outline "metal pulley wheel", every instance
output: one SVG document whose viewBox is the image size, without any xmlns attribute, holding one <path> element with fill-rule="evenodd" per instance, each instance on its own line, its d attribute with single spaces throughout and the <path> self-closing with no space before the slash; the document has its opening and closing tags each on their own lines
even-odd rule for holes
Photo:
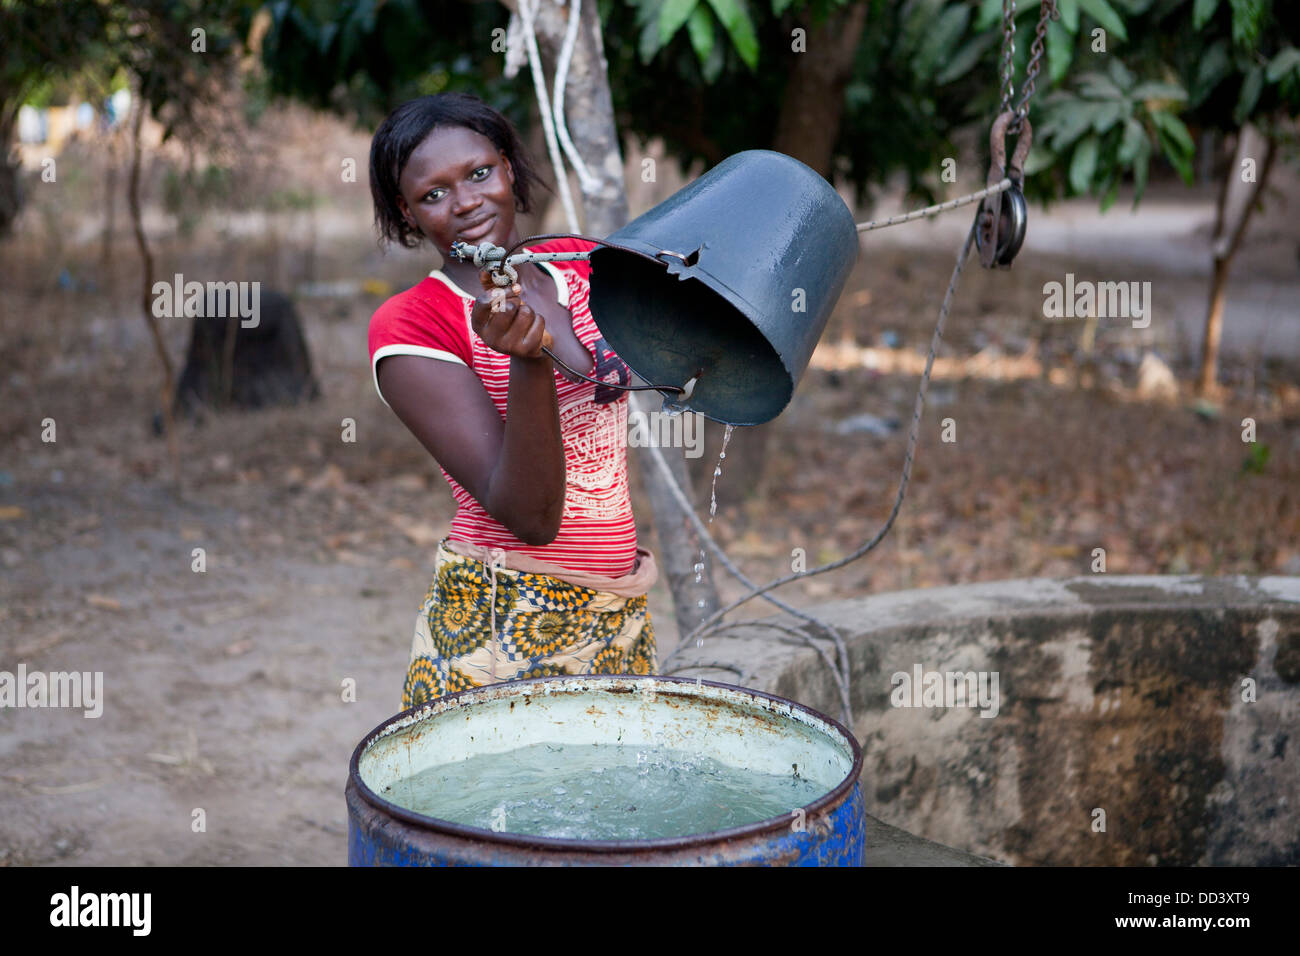
<svg viewBox="0 0 1300 956">
<path fill-rule="evenodd" d="M 1027 204 L 1019 188 L 1013 186 L 1004 192 L 1000 206 L 997 233 L 996 251 L 993 257 L 993 264 L 1002 267 L 1009 267 L 1023 244 L 1027 225 Z M 976 230 L 977 245 L 983 254 L 986 239 L 983 230 Z"/>
</svg>

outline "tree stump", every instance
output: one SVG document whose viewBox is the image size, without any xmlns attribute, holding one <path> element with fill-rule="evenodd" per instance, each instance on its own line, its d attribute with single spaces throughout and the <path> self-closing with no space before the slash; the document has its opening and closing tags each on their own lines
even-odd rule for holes
<svg viewBox="0 0 1300 956">
<path fill-rule="evenodd" d="M 203 409 L 254 408 L 296 404 L 305 400 L 316 400 L 320 395 L 297 310 L 289 296 L 269 290 L 261 293 L 258 325 L 244 328 L 238 317 L 194 318 L 186 361 L 176 390 L 176 411 L 193 417 Z"/>
</svg>

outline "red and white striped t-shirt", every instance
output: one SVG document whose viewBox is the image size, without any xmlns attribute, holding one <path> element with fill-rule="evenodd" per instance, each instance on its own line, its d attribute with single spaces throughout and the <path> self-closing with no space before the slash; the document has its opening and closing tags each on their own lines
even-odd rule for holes
<svg viewBox="0 0 1300 956">
<path fill-rule="evenodd" d="M 626 449 L 628 392 L 566 379 L 557 369 L 554 373 L 566 463 L 566 495 L 559 536 L 545 546 L 531 546 L 518 539 L 440 466 L 458 505 L 449 536 L 483 546 L 516 551 L 566 568 L 617 577 L 630 573 L 635 566 L 637 541 L 627 478 Z M 467 365 L 479 378 L 505 421 L 511 357 L 490 348 L 473 329 L 471 315 L 475 298 L 437 269 L 418 285 L 389 299 L 374 313 L 369 328 L 369 347 L 375 386 L 378 393 L 377 366 L 384 357 L 401 354 L 422 356 Z M 584 260 L 539 263 L 553 276 L 560 304 L 571 310 L 576 339 L 594 355 L 594 379 L 628 385 L 631 371 L 607 346 L 592 318 L 588 305 L 590 265 Z M 587 251 L 597 244 L 567 237 L 538 244 L 528 251 Z"/>
</svg>

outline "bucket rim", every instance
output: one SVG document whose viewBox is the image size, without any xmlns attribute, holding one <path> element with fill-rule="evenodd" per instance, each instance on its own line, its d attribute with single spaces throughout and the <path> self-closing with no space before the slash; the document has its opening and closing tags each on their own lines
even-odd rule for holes
<svg viewBox="0 0 1300 956">
<path fill-rule="evenodd" d="M 478 842 L 519 848 L 577 853 L 621 854 L 689 849 L 758 835 L 790 827 L 789 813 L 739 826 L 676 837 L 641 840 L 583 840 L 501 832 L 460 824 L 408 810 L 376 794 L 361 777 L 359 769 L 360 756 L 375 742 L 429 717 L 454 709 L 463 698 L 474 696 L 503 697 L 525 693 L 527 688 L 556 683 L 591 683 L 607 685 L 614 693 L 634 693 L 636 683 L 648 682 L 688 687 L 706 686 L 758 702 L 787 708 L 826 725 L 848 743 L 853 758 L 850 770 L 839 783 L 817 799 L 801 807 L 811 816 L 833 809 L 848 800 L 861 775 L 865 754 L 854 734 L 832 717 L 791 699 L 750 688 L 714 681 L 652 675 L 556 675 L 505 681 L 457 692 L 402 711 L 384 720 L 363 737 L 354 750 L 349 763 L 348 786 L 363 801 L 397 819 L 437 834 Z"/>
</svg>

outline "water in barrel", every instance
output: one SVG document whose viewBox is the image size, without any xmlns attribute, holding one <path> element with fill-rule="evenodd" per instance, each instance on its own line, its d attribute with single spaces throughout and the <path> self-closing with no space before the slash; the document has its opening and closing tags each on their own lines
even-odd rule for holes
<svg viewBox="0 0 1300 956">
<path fill-rule="evenodd" d="M 429 768 L 393 782 L 381 795 L 397 805 L 428 816 L 481 829 L 556 838 L 598 840 L 651 840 L 706 833 L 785 816 L 824 795 L 826 788 L 800 775 L 795 765 L 784 776 L 762 773 L 724 764 L 707 756 L 665 748 L 602 744 L 538 743 L 498 754 L 485 754 Z"/>
</svg>

